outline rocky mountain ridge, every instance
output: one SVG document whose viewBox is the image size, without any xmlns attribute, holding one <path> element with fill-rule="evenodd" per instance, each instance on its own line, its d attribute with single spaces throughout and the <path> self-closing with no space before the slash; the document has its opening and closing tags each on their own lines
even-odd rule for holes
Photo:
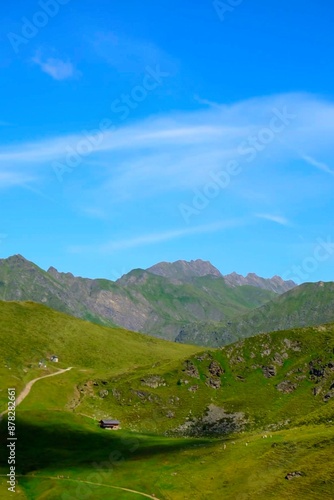
<svg viewBox="0 0 334 500">
<path fill-rule="evenodd" d="M 200 261 L 178 261 L 174 263 L 160 263 L 146 270 L 136 269 L 125 275 L 115 282 L 105 279 L 92 279 L 77 277 L 70 273 L 63 273 L 51 266 L 46 272 L 20 255 L 16 255 L 0 261 L 0 299 L 5 300 L 33 301 L 47 305 L 57 310 L 84 319 L 105 325 L 117 325 L 133 330 L 152 334 L 159 337 L 174 340 L 183 326 L 197 321 L 208 322 L 220 322 L 229 320 L 264 304 L 276 296 L 270 289 L 272 285 L 269 280 L 262 279 L 261 286 L 229 284 L 218 270 L 208 262 Z M 283 281 L 284 286 L 289 286 Z"/>
</svg>

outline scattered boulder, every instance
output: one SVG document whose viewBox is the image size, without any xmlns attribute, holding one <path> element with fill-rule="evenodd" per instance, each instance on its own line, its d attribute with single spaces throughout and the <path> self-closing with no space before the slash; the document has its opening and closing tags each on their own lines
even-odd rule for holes
<svg viewBox="0 0 334 500">
<path fill-rule="evenodd" d="M 121 394 L 117 389 L 113 388 L 112 391 L 112 395 L 117 399 L 119 399 L 121 396 Z"/>
<path fill-rule="evenodd" d="M 283 360 L 282 356 L 278 353 L 275 353 L 274 357 L 273 358 L 273 362 L 281 366 L 283 365 Z"/>
<path fill-rule="evenodd" d="M 99 395 L 102 399 L 103 398 L 107 397 L 109 393 L 108 390 L 103 390 L 99 391 Z"/>
<path fill-rule="evenodd" d="M 191 392 L 196 392 L 198 390 L 199 386 L 198 385 L 194 385 L 192 386 L 187 390 Z"/>
<path fill-rule="evenodd" d="M 214 361 L 211 362 L 209 366 L 209 371 L 211 375 L 215 376 L 219 376 L 223 374 L 224 372 L 223 368 L 221 366 L 218 362 L 214 360 Z"/>
<path fill-rule="evenodd" d="M 208 353 L 204 353 L 196 357 L 197 360 L 201 362 L 207 359 L 212 359 L 212 355 Z"/>
<path fill-rule="evenodd" d="M 206 382 L 206 385 L 214 389 L 219 389 L 221 386 L 221 382 L 220 378 L 217 378 L 209 377 Z"/>
<path fill-rule="evenodd" d="M 171 396 L 168 401 L 170 403 L 168 404 L 173 404 L 173 405 L 178 403 L 180 400 L 180 398 L 176 396 Z"/>
<path fill-rule="evenodd" d="M 277 390 L 286 394 L 291 393 L 297 388 L 297 384 L 290 382 L 292 381 L 285 380 L 275 386 Z"/>
<path fill-rule="evenodd" d="M 165 379 L 160 376 L 156 375 L 152 375 L 145 378 L 141 379 L 141 385 L 147 386 L 153 388 L 157 388 L 162 386 L 166 386 L 166 382 Z"/>
<path fill-rule="evenodd" d="M 285 479 L 290 480 L 296 477 L 300 477 L 305 475 L 300 471 L 293 471 L 295 472 L 288 473 L 285 477 Z"/>
<path fill-rule="evenodd" d="M 334 397 L 334 390 L 329 391 L 324 397 L 323 399 L 326 403 L 327 402 L 332 398 Z"/>
<path fill-rule="evenodd" d="M 286 344 L 287 348 L 296 351 L 300 351 L 301 349 L 301 342 L 297 341 L 292 341 L 288 339 L 284 339 L 284 343 Z"/>
<path fill-rule="evenodd" d="M 276 367 L 272 365 L 270 366 L 262 366 L 262 370 L 264 375 L 266 378 L 270 378 L 276 376 Z"/>
<path fill-rule="evenodd" d="M 160 401 L 160 399 L 157 395 L 144 391 L 132 390 L 131 392 L 144 402 L 145 401 L 152 402 L 156 402 Z"/>
<path fill-rule="evenodd" d="M 149 394 L 150 393 L 148 393 L 144 391 L 140 391 L 136 390 L 137 391 L 132 391 L 133 393 L 141 399 L 143 400 L 147 399 L 147 398 Z"/>
<path fill-rule="evenodd" d="M 263 351 L 262 356 L 262 357 L 267 356 L 269 356 L 271 354 L 271 350 L 269 349 L 267 349 Z"/>
<path fill-rule="evenodd" d="M 321 392 L 321 387 L 319 386 L 315 386 L 312 390 L 313 395 L 316 396 Z"/>
<path fill-rule="evenodd" d="M 174 418 L 175 416 L 174 412 L 170 411 L 168 411 L 168 413 L 166 415 L 167 418 Z"/>
<path fill-rule="evenodd" d="M 320 368 L 321 369 L 313 367 L 310 370 L 310 374 L 311 378 L 323 378 L 325 373 L 324 369 Z"/>
<path fill-rule="evenodd" d="M 185 367 L 183 370 L 186 374 L 193 378 L 200 378 L 199 372 L 198 370 L 190 360 L 187 360 L 185 363 Z"/>
</svg>

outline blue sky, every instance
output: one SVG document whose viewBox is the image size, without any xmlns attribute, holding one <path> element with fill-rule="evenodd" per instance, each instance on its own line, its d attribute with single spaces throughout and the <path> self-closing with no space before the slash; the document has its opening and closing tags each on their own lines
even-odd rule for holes
<svg viewBox="0 0 334 500">
<path fill-rule="evenodd" d="M 334 165 L 333 160 L 334 104 L 333 85 L 334 7 L 328 2 L 238 0 L 218 1 L 144 1 L 20 0 L 0 7 L 0 68 L 2 79 L 0 123 L 0 257 L 20 253 L 46 270 L 50 265 L 78 276 L 116 278 L 133 268 L 145 268 L 159 261 L 202 258 L 215 264 L 224 274 L 234 271 L 244 274 L 251 272 L 267 277 L 277 274 L 300 281 L 333 280 L 334 243 L 333 210 Z"/>
</svg>

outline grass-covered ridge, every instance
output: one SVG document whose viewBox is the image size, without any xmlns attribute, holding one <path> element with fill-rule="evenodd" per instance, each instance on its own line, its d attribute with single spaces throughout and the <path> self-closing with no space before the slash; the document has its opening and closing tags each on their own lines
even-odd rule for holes
<svg viewBox="0 0 334 500">
<path fill-rule="evenodd" d="M 73 373 L 78 373 L 81 369 L 81 378 L 84 382 L 86 378 L 85 372 L 99 377 L 133 371 L 139 367 L 150 366 L 156 362 L 165 363 L 183 358 L 200 349 L 190 346 L 183 346 L 119 328 L 103 327 L 60 313 L 41 305 L 33 303 L 0 302 L 0 324 L 1 334 L 0 371 L 2 382 L 2 387 L 13 384 L 20 389 L 26 382 L 51 370 L 73 366 Z M 47 361 L 47 371 L 38 368 L 38 361 L 47 359 L 54 354 L 59 355 L 59 363 L 55 364 Z M 6 397 L 3 390 L 0 393 L 0 402 Z"/>
</svg>

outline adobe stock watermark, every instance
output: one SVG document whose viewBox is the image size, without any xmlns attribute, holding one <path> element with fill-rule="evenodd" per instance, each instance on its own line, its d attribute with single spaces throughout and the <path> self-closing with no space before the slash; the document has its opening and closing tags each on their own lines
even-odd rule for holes
<svg viewBox="0 0 334 500">
<path fill-rule="evenodd" d="M 99 123 L 98 127 L 89 131 L 82 131 L 82 138 L 73 146 L 67 146 L 64 161 L 52 161 L 52 168 L 59 182 L 63 182 L 63 177 L 65 173 L 70 173 L 83 163 L 84 159 L 94 152 L 98 150 L 105 138 L 106 132 L 115 131 L 117 127 L 110 118 L 103 118 Z M 120 122 L 124 122 L 130 116 L 131 112 L 137 108 L 148 96 L 152 92 L 162 85 L 165 78 L 169 77 L 170 73 L 162 71 L 159 64 L 154 68 L 146 67 L 144 76 L 141 84 L 133 87 L 130 93 L 122 95 L 111 103 L 110 109 L 115 115 L 119 115 Z"/>
<path fill-rule="evenodd" d="M 327 236 L 326 240 L 320 236 L 316 241 L 312 254 L 305 257 L 299 265 L 292 266 L 290 270 L 284 273 L 282 277 L 285 280 L 294 280 L 298 285 L 308 280 L 313 273 L 317 271 L 320 265 L 325 262 L 329 259 L 334 256 L 334 243 L 331 239 L 331 236 Z"/>
<path fill-rule="evenodd" d="M 224 21 L 227 13 L 233 13 L 236 8 L 242 4 L 244 0 L 214 0 L 212 5 L 220 20 L 220 21 Z"/>
<path fill-rule="evenodd" d="M 54 18 L 59 12 L 61 7 L 69 3 L 71 0 L 41 0 L 37 3 L 41 10 L 37 10 L 29 20 L 26 16 L 21 18 L 22 25 L 19 33 L 11 32 L 7 33 L 7 37 L 15 53 L 18 54 L 21 46 L 26 44 L 31 40 L 48 24 L 50 19 Z"/>
<path fill-rule="evenodd" d="M 232 179 L 237 176 L 242 172 L 242 163 L 252 163 L 275 139 L 280 134 L 287 128 L 296 117 L 296 115 L 291 114 L 288 110 L 286 105 L 281 110 L 275 107 L 272 111 L 272 116 L 267 127 L 262 127 L 255 135 L 251 135 L 240 143 L 237 148 L 238 158 L 228 162 L 224 169 L 217 172 L 210 172 L 208 176 L 209 180 L 204 184 L 202 188 L 193 190 L 193 196 L 190 204 L 182 203 L 178 205 L 178 209 L 185 223 L 189 224 L 191 217 L 199 215 L 210 203 L 210 201 L 218 197 L 224 189 L 228 187 Z"/>
</svg>

